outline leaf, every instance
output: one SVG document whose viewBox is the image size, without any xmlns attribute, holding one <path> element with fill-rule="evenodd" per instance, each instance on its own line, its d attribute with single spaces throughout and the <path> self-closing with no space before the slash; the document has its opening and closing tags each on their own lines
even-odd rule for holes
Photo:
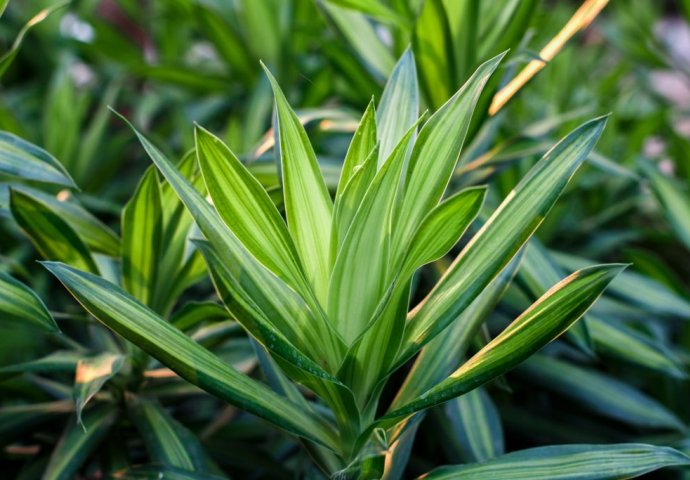
<svg viewBox="0 0 690 480">
<path fill-rule="evenodd" d="M 387 78 L 389 74 L 394 68 L 395 60 L 387 47 L 378 36 L 373 26 L 365 16 L 357 12 L 339 7 L 329 2 L 319 2 L 323 7 L 347 41 L 349 45 L 365 63 L 371 71 L 381 78 Z"/>
<path fill-rule="evenodd" d="M 188 471 L 204 473 L 206 469 L 203 448 L 198 439 L 188 430 L 173 418 L 156 402 L 139 397 L 135 397 L 128 402 L 128 411 L 132 422 L 140 432 L 152 461 L 168 467 L 173 467 Z"/>
<path fill-rule="evenodd" d="M 43 475 L 43 480 L 65 480 L 72 479 L 91 454 L 98 446 L 107 434 L 117 417 L 117 411 L 113 405 L 103 404 L 84 412 L 83 427 L 75 421 L 68 422 L 57 445 L 52 452 L 49 462 Z"/>
<path fill-rule="evenodd" d="M 252 256 L 227 227 L 208 203 L 194 188 L 186 178 L 162 155 L 160 151 L 143 136 L 132 127 L 150 157 L 184 203 L 199 227 L 225 265 L 234 265 L 239 259 L 243 263 L 238 266 L 249 281 L 264 289 L 263 295 L 271 295 L 270 291 L 266 290 L 263 285 L 269 277 L 274 284 L 282 282 Z M 312 296 L 304 298 L 317 321 L 312 326 L 316 332 L 316 336 L 321 340 L 313 347 L 321 349 L 321 358 L 329 365 L 338 365 L 345 348 L 341 340 L 329 324 L 316 300 Z M 281 287 L 287 287 L 284 283 Z"/>
<path fill-rule="evenodd" d="M 657 401 L 629 385 L 610 376 L 544 355 L 535 355 L 518 368 L 518 372 L 523 373 L 530 382 L 570 398 L 582 406 L 600 414 L 634 426 L 650 428 L 663 428 L 683 431 L 687 428 L 678 417 Z"/>
<path fill-rule="evenodd" d="M 669 288 L 653 279 L 632 271 L 626 271 L 612 284 L 609 293 L 622 298 L 627 302 L 639 305 L 652 312 L 690 319 L 690 303 Z M 586 259 L 554 251 L 554 257 L 556 261 L 567 268 L 575 269 L 591 262 Z"/>
<path fill-rule="evenodd" d="M 8 132 L 0 131 L 0 173 L 14 177 L 76 188 L 76 185 L 60 162 L 46 151 Z"/>
<path fill-rule="evenodd" d="M 182 331 L 188 331 L 203 322 L 217 322 L 229 319 L 228 313 L 225 308 L 217 303 L 208 301 L 202 302 L 191 301 L 184 304 L 170 319 L 170 323 Z"/>
<path fill-rule="evenodd" d="M 445 450 L 454 457 L 459 457 L 464 463 L 485 462 L 504 453 L 504 440 L 501 422 L 497 409 L 484 389 L 478 388 L 452 400 L 443 405 L 442 414 L 438 416 L 446 435 Z"/>
<path fill-rule="evenodd" d="M 89 248 L 96 253 L 100 253 L 114 257 L 119 257 L 121 250 L 119 237 L 110 228 L 78 203 L 65 189 L 56 195 L 51 195 L 36 189 L 21 185 L 12 185 L 13 189 L 23 192 L 42 203 L 67 223 Z"/>
<path fill-rule="evenodd" d="M 222 141 L 201 127 L 196 127 L 195 134 L 197 155 L 203 177 L 216 209 L 225 223 L 252 255 L 274 273 L 299 292 L 308 287 L 304 283 L 304 274 L 294 245 L 284 221 L 263 186 L 257 181 L 240 161 Z"/>
<path fill-rule="evenodd" d="M 400 407 L 385 415 L 379 422 L 384 423 L 388 420 L 392 421 L 466 393 L 513 368 L 565 331 L 586 312 L 601 294 L 609 283 L 625 266 L 613 264 L 595 266 L 575 272 L 550 289 L 527 310 L 514 321 L 500 334 L 446 379 L 406 405 Z"/>
<path fill-rule="evenodd" d="M 43 203 L 22 191 L 10 189 L 10 206 L 14 219 L 24 231 L 41 254 L 45 259 L 62 261 L 76 267 L 94 272 L 98 271 L 97 267 L 88 248 L 69 225 L 56 213 Z"/>
<path fill-rule="evenodd" d="M 408 131 L 382 168 L 378 171 L 353 219 L 337 255 L 331 276 L 328 292 L 328 317 L 348 345 L 352 344 L 365 330 L 378 306 L 381 299 L 388 286 L 391 217 L 408 142 L 415 130 L 416 126 Z"/>
<path fill-rule="evenodd" d="M 377 166 L 380 168 L 408 130 L 415 124 L 419 114 L 419 91 L 417 81 L 417 74 L 414 56 L 409 47 L 399 59 L 389 77 L 381 97 L 376 115 L 377 136 L 380 146 Z"/>
<path fill-rule="evenodd" d="M 365 168 L 365 163 L 375 147 L 377 143 L 377 124 L 375 107 L 374 107 L 373 99 L 368 105 L 352 138 L 343 163 L 336 194 L 336 210 L 339 199 L 343 196 L 346 186 L 357 171 Z M 373 178 L 373 171 L 369 179 Z M 366 187 L 370 182 L 365 182 Z"/>
<path fill-rule="evenodd" d="M 4 326 L 31 327 L 35 328 L 48 332 L 58 332 L 59 328 L 52 316 L 43 302 L 35 292 L 25 285 L 7 274 L 0 272 L 0 325 Z"/>
<path fill-rule="evenodd" d="M 35 15 L 22 27 L 9 50 L 0 57 L 0 77 L 2 77 L 16 57 L 27 33 L 36 25 L 44 21 L 48 16 L 69 3 L 69 1 L 62 1 L 40 11 Z M 1 10 L 3 11 L 7 3 L 6 1 Z"/>
<path fill-rule="evenodd" d="M 687 378 L 687 374 L 681 362 L 674 353 L 658 342 L 654 342 L 637 331 L 622 324 L 616 324 L 612 322 L 607 322 L 595 315 L 591 315 L 588 326 L 596 350 L 607 356 L 615 357 L 633 365 L 639 366 L 661 372 L 674 378 Z"/>
<path fill-rule="evenodd" d="M 551 257 L 549 253 L 537 238 L 532 238 L 529 242 L 524 256 L 521 268 L 518 273 L 518 277 L 525 285 L 533 297 L 536 298 L 542 294 L 552 285 L 560 279 L 564 274 L 559 267 Z M 567 333 L 572 341 L 576 345 L 585 353 L 592 355 L 592 345 L 590 335 L 586 325 L 587 316 L 571 328 Z M 590 262 L 577 267 L 582 268 L 594 262 Z M 575 267 L 569 270 L 575 270 Z"/>
<path fill-rule="evenodd" d="M 5 379 L 17 375 L 25 373 L 50 374 L 53 375 L 63 373 L 73 375 L 79 360 L 83 358 L 83 354 L 70 351 L 56 351 L 45 357 L 17 364 L 0 367 L 0 379 Z"/>
<path fill-rule="evenodd" d="M 605 116 L 585 123 L 552 148 L 529 172 L 509 195 L 454 261 L 441 279 L 425 299 L 410 312 L 405 333 L 406 344 L 396 363 L 400 364 L 443 329 L 464 310 L 487 284 L 498 274 L 537 229 L 574 173 L 585 159 L 599 137 L 605 124 Z"/>
<path fill-rule="evenodd" d="M 405 27 L 407 23 L 405 19 L 399 15 L 393 10 L 378 0 L 326 0 L 327 2 L 340 7 L 357 11 L 374 18 L 379 21 L 391 24 L 400 27 Z"/>
<path fill-rule="evenodd" d="M 331 261 L 330 256 L 330 240 L 332 209 L 333 205 L 312 147 L 303 126 L 289 105 L 276 80 L 264 65 L 265 70 L 273 89 L 276 103 L 277 129 L 279 140 L 286 214 L 289 231 L 294 241 L 307 277 L 323 306 L 326 300 Z"/>
<path fill-rule="evenodd" d="M 125 290 L 144 304 L 150 305 L 156 290 L 158 279 L 158 266 L 160 262 L 161 249 L 166 247 L 162 243 L 162 206 L 161 193 L 155 169 L 150 168 L 142 178 L 133 196 L 123 209 L 122 218 L 122 283 Z"/>
<path fill-rule="evenodd" d="M 623 478 L 632 478 L 664 467 L 685 466 L 690 465 L 690 459 L 680 452 L 671 448 L 640 444 L 614 444 L 610 445 L 558 445 L 528 449 L 508 454 L 481 464 L 475 464 L 441 467 L 423 476 L 426 480 L 458 479 L 487 480 L 498 480 L 528 478 L 532 480 L 611 480 Z"/>
<path fill-rule="evenodd" d="M 421 84 L 432 109 L 437 109 L 449 98 L 456 85 L 453 45 L 447 14 L 442 0 L 426 0 L 420 15 L 415 24 L 413 43 L 415 55 L 420 73 Z"/>
<path fill-rule="evenodd" d="M 399 260 L 402 256 L 419 225 L 426 216 L 438 203 L 447 187 L 449 181 L 457 163 L 470 123 L 475 105 L 483 88 L 503 57 L 500 55 L 482 64 L 470 79 L 428 121 L 422 129 L 412 151 L 405 179 L 405 195 L 399 210 L 399 220 L 395 226 L 394 245 L 396 246 L 394 259 Z"/>
<path fill-rule="evenodd" d="M 263 385 L 233 369 L 209 351 L 202 347 L 116 286 L 90 273 L 82 272 L 63 264 L 54 262 L 44 262 L 44 266 L 59 279 L 72 294 L 94 317 L 117 333 L 135 344 L 188 381 L 214 395 L 264 419 L 288 431 L 332 448 L 336 445 L 333 431 L 319 419 L 314 417 L 278 395 Z"/>
<path fill-rule="evenodd" d="M 74 394 L 77 418 L 77 422 L 83 425 L 82 418 L 82 412 L 87 404 L 101 389 L 105 383 L 120 371 L 124 363 L 124 357 L 120 354 L 104 353 L 97 356 L 79 360 L 76 365 L 75 377 Z"/>
<path fill-rule="evenodd" d="M 413 237 L 401 271 L 412 273 L 418 268 L 441 258 L 449 252 L 479 213 L 486 194 L 486 187 L 475 187 L 463 190 L 452 196 L 435 207 L 424 219 Z"/>
</svg>

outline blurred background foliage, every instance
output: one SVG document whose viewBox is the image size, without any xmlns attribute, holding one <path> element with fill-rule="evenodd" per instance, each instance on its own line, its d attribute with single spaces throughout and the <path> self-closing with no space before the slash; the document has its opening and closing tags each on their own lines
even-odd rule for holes
<svg viewBox="0 0 690 480">
<path fill-rule="evenodd" d="M 0 174 L 0 269 L 31 287 L 41 297 L 64 333 L 58 334 L 3 327 L 0 348 L 0 463 L 19 478 L 34 478 L 42 470 L 71 473 L 118 472 L 132 464 L 158 462 L 177 467 L 147 428 L 148 421 L 203 449 L 208 471 L 249 478 L 287 478 L 316 474 L 311 461 L 295 440 L 179 381 L 127 365 L 95 387 L 97 399 L 137 394 L 138 401 L 126 401 L 128 414 L 115 420 L 95 407 L 86 410 L 85 423 L 94 422 L 86 446 L 69 466 L 55 464 L 75 430 L 73 397 L 85 399 L 72 387 L 78 362 L 96 359 L 117 339 L 89 321 L 39 265 L 41 243 L 10 209 L 10 186 L 26 194 L 45 218 L 56 215 L 80 238 L 105 272 L 120 256 L 120 214 L 149 164 L 123 124 L 107 110 L 110 105 L 132 120 L 172 158 L 182 158 L 193 146 L 194 121 L 222 137 L 268 188 L 279 188 L 271 133 L 273 97 L 258 60 L 270 67 L 307 128 L 330 186 L 334 188 L 351 133 L 372 95 L 378 100 L 397 59 L 410 45 L 416 60 L 423 109 L 437 110 L 483 61 L 507 49 L 511 51 L 482 98 L 452 182 L 454 187 L 489 183 L 489 205 L 495 207 L 546 149 L 586 118 L 612 111 L 603 139 L 526 250 L 517 274 L 472 345 L 475 349 L 557 280 L 591 260 L 633 263 L 586 318 L 583 327 L 545 350 L 501 381 L 435 409 L 421 424 L 404 476 L 416 475 L 442 464 L 479 461 L 513 450 L 553 443 L 645 442 L 676 447 L 690 454 L 687 368 L 690 362 L 690 7 L 688 1 L 614 1 L 494 117 L 487 113 L 494 93 L 520 70 L 567 22 L 580 2 L 536 0 L 395 0 L 376 2 L 352 0 L 72 0 L 32 27 L 16 51 L 12 45 L 23 26 L 54 1 L 11 1 L 0 21 L 0 51 L 13 52 L 0 79 L 0 128 L 46 150 L 62 164 L 79 189 Z M 251 343 L 216 304 L 210 282 L 192 265 L 159 312 L 186 325 L 195 338 L 243 370 L 261 376 Z M 444 258 L 418 275 L 416 299 L 450 261 Z M 484 432 L 492 441 L 481 443 L 476 432 Z M 99 426 L 116 426 L 99 436 Z"/>
</svg>

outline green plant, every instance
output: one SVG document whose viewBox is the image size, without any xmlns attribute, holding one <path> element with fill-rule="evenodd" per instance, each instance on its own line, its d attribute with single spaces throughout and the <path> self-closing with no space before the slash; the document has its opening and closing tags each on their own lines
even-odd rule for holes
<svg viewBox="0 0 690 480">
<path fill-rule="evenodd" d="M 425 362 L 441 362 L 456 339 L 442 334 L 447 328 L 472 329 L 467 336 L 481 324 L 467 307 L 494 303 L 506 283 L 500 274 L 530 238 L 603 131 L 604 117 L 585 123 L 562 140 L 541 159 L 472 238 L 424 300 L 408 313 L 414 271 L 447 253 L 480 211 L 485 189 L 466 189 L 442 201 L 481 90 L 502 57 L 484 63 L 459 91 L 418 129 L 413 56 L 404 54 L 376 112 L 371 104 L 362 118 L 346 156 L 334 203 L 329 194 L 305 132 L 270 73 L 276 99 L 277 131 L 287 225 L 262 186 L 222 142 L 200 126 L 195 129 L 196 153 L 202 177 L 214 206 L 210 205 L 192 184 L 150 141 L 136 132 L 145 150 L 189 211 L 205 238 L 194 243 L 203 255 L 217 291 L 232 317 L 270 354 L 261 363 L 272 383 L 270 388 L 234 370 L 169 323 L 135 297 L 117 285 L 87 271 L 53 261 L 44 264 L 94 317 L 195 385 L 304 439 L 325 473 L 376 478 L 384 473 L 385 452 L 416 413 L 468 392 L 508 371 L 566 330 L 585 313 L 623 266 L 602 265 L 581 269 L 554 286 L 488 344 L 448 376 L 439 368 L 414 368 L 390 405 L 381 415 L 381 394 L 391 375 L 421 350 Z M 138 257 L 152 259 L 157 253 L 147 244 L 132 245 Z M 292 381 L 317 394 L 318 402 L 308 402 Z M 156 202 L 142 200 L 142 208 L 150 212 Z M 156 186 L 155 173 L 149 172 L 146 181 Z"/>
</svg>

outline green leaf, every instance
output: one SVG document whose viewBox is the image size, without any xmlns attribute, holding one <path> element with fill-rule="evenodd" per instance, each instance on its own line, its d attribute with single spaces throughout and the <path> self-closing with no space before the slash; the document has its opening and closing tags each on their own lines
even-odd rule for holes
<svg viewBox="0 0 690 480">
<path fill-rule="evenodd" d="M 407 148 L 407 143 L 417 127 L 412 127 L 383 166 L 377 173 L 353 219 L 337 255 L 330 281 L 328 293 L 328 316 L 349 346 L 361 335 L 370 321 L 388 285 L 388 262 L 390 246 L 390 224 L 396 194 Z"/>
<path fill-rule="evenodd" d="M 395 60 L 389 49 L 378 36 L 372 24 L 363 14 L 336 6 L 327 2 L 321 2 L 321 4 L 352 48 L 368 67 L 372 71 L 379 77 L 386 79 L 394 67 Z"/>
<path fill-rule="evenodd" d="M 41 299 L 35 292 L 25 285 L 7 274 L 0 272 L 0 325 L 4 326 L 21 327 L 31 327 L 50 332 L 58 332 L 59 329 L 54 319 Z"/>
<path fill-rule="evenodd" d="M 388 80 L 381 97 L 376 115 L 377 136 L 380 146 L 377 166 L 380 168 L 408 130 L 415 124 L 419 115 L 419 91 L 417 81 L 417 74 L 414 56 L 409 47 L 399 59 Z"/>
<path fill-rule="evenodd" d="M 60 162 L 46 151 L 8 132 L 0 131 L 0 173 L 14 177 L 76 188 L 76 185 Z"/>
<path fill-rule="evenodd" d="M 495 406 L 486 392 L 483 388 L 478 388 L 452 400 L 443 405 L 442 414 L 438 416 L 447 439 L 444 448 L 453 457 L 458 457 L 465 463 L 484 462 L 504 453 L 504 440 L 500 417 Z"/>
<path fill-rule="evenodd" d="M 128 411 L 132 422 L 140 432 L 152 461 L 168 467 L 174 467 L 189 471 L 204 473 L 206 467 L 203 448 L 198 439 L 188 430 L 173 418 L 156 402 L 138 397 L 128 400 Z"/>
<path fill-rule="evenodd" d="M 170 319 L 170 323 L 182 331 L 187 331 L 193 328 L 203 322 L 209 322 L 214 323 L 228 319 L 229 315 L 225 308 L 217 303 L 208 301 L 202 302 L 191 301 L 184 304 Z"/>
<path fill-rule="evenodd" d="M 655 342 L 632 328 L 616 322 L 606 321 L 595 315 L 590 315 L 588 326 L 596 351 L 604 355 L 620 359 L 627 363 L 663 373 L 675 378 L 687 378 L 687 374 L 681 362 L 674 353 L 659 342 Z"/>
<path fill-rule="evenodd" d="M 333 431 L 320 420 L 287 401 L 263 385 L 233 369 L 209 351 L 202 347 L 116 286 L 92 274 L 80 271 L 63 264 L 54 262 L 43 262 L 47 269 L 57 277 L 80 303 L 98 320 L 151 355 L 183 378 L 216 396 L 273 423 L 281 428 L 332 448 L 336 445 Z"/>
<path fill-rule="evenodd" d="M 384 415 L 383 422 L 399 419 L 412 413 L 443 402 L 472 390 L 513 368 L 565 331 L 586 312 L 601 294 L 610 282 L 625 266 L 615 264 L 596 266 L 581 270 L 567 277 L 548 291 L 527 310 L 514 321 L 499 335 L 445 380 L 424 393 L 417 399 Z"/>
<path fill-rule="evenodd" d="M 42 478 L 46 480 L 71 480 L 91 454 L 105 437 L 116 419 L 117 411 L 113 405 L 103 404 L 84 412 L 83 421 L 83 427 L 73 420 L 68 423 L 58 443 L 52 453 L 48 464 Z"/>
<path fill-rule="evenodd" d="M 325 0 L 329 3 L 340 6 L 345 9 L 355 10 L 372 17 L 379 21 L 391 24 L 400 27 L 405 27 L 407 24 L 406 20 L 384 4 L 379 0 Z"/>
<path fill-rule="evenodd" d="M 81 269 L 97 272 L 97 267 L 88 248 L 70 226 L 62 219 L 58 213 L 52 211 L 48 206 L 24 192 L 18 190 L 10 189 L 10 208 L 15 220 L 28 236 L 37 249 L 45 259 L 62 261 Z"/>
<path fill-rule="evenodd" d="M 330 240 L 332 209 L 333 205 L 317 161 L 316 156 L 302 124 L 288 103 L 277 82 L 265 66 L 264 68 L 273 88 L 276 103 L 277 129 L 279 140 L 286 214 L 289 231 L 294 241 L 307 277 L 323 306 L 326 301 L 331 262 L 330 255 Z"/>
<path fill-rule="evenodd" d="M 396 364 L 400 364 L 441 331 L 467 307 L 481 291 L 508 263 L 539 226 L 577 169 L 586 158 L 601 134 L 605 124 L 605 116 L 585 123 L 552 148 L 529 172 L 509 195 L 455 260 L 435 287 L 423 301 L 410 312 L 405 333 L 406 344 Z"/>
<path fill-rule="evenodd" d="M 669 288 L 653 279 L 632 271 L 626 271 L 612 283 L 611 288 L 608 293 L 622 298 L 628 303 L 636 304 L 652 312 L 669 315 L 673 315 L 683 318 L 690 319 L 690 303 Z M 590 260 L 554 251 L 554 259 L 566 268 L 573 269 L 582 268 L 582 266 L 591 262 Z"/>
<path fill-rule="evenodd" d="M 642 167 L 644 174 L 649 178 L 652 189 L 669 223 L 680 241 L 684 243 L 687 248 L 690 249 L 690 203 L 687 192 L 683 192 L 675 185 L 671 179 L 665 176 L 652 164 L 648 162 L 642 162 Z"/>
<path fill-rule="evenodd" d="M 428 121 L 422 129 L 412 151 L 405 179 L 405 194 L 400 207 L 393 243 L 396 247 L 394 259 L 399 260 L 402 256 L 419 225 L 429 212 L 436 206 L 443 195 L 457 163 L 472 117 L 472 113 L 484 86 L 503 58 L 502 54 L 482 64 L 470 79 Z"/>
<path fill-rule="evenodd" d="M 578 404 L 600 414 L 634 426 L 652 428 L 663 428 L 684 431 L 686 427 L 679 418 L 657 401 L 629 385 L 607 375 L 543 355 L 536 355 L 526 361 L 518 368 L 518 372 L 523 373 L 530 383 L 535 383 L 542 388 L 553 391 L 572 399 Z"/>
<path fill-rule="evenodd" d="M 69 0 L 67 1 L 59 2 L 51 6 L 40 11 L 35 15 L 22 27 L 9 50 L 0 57 L 0 78 L 5 73 L 17 55 L 26 35 L 33 27 L 42 22 L 57 10 L 63 7 L 69 3 Z M 2 12 L 8 3 L 6 1 L 1 10 Z"/>
<path fill-rule="evenodd" d="M 54 375 L 63 373 L 70 375 L 74 374 L 78 361 L 83 358 L 83 354 L 70 351 L 58 351 L 39 359 L 17 364 L 5 366 L 0 368 L 0 379 L 5 379 L 17 375 L 25 373 L 48 374 Z"/>
<path fill-rule="evenodd" d="M 363 169 L 366 161 L 377 144 L 377 126 L 375 106 L 372 100 L 368 105 L 352 138 L 343 163 L 336 194 L 336 210 L 339 199 L 343 196 L 346 185 L 349 183 L 356 172 Z M 368 181 L 363 184 L 368 187 Z M 369 179 L 373 178 L 373 171 Z"/>
<path fill-rule="evenodd" d="M 161 243 L 162 229 L 162 204 L 160 187 L 155 169 L 150 168 L 142 178 L 133 196 L 123 209 L 122 218 L 122 282 L 124 289 L 144 304 L 150 305 L 157 287 L 158 268 L 162 251 L 165 246 Z"/>
<path fill-rule="evenodd" d="M 430 480 L 461 479 L 484 480 L 530 479 L 535 480 L 612 480 L 624 478 L 632 478 L 664 467 L 685 466 L 690 465 L 690 459 L 680 452 L 671 448 L 640 444 L 614 444 L 610 445 L 558 445 L 528 449 L 508 454 L 481 464 L 475 464 L 441 467 L 427 474 L 422 478 Z"/>
<path fill-rule="evenodd" d="M 479 213 L 486 194 L 486 187 L 474 187 L 460 191 L 438 205 L 425 217 L 412 239 L 401 271 L 411 274 L 418 268 L 441 258 L 449 252 Z"/>
<path fill-rule="evenodd" d="M 308 288 L 304 283 L 304 276 L 296 250 L 284 221 L 266 191 L 227 146 L 219 139 L 200 127 L 196 127 L 195 134 L 197 155 L 203 177 L 216 209 L 224 222 L 251 254 L 279 277 L 298 291 Z"/>
<path fill-rule="evenodd" d="M 438 109 L 451 95 L 456 86 L 453 44 L 448 17 L 442 0 L 426 0 L 424 4 L 420 15 L 415 24 L 413 43 L 415 55 L 420 73 L 421 84 L 432 110 Z"/>
<path fill-rule="evenodd" d="M 67 191 L 62 191 L 57 195 L 51 195 L 36 189 L 21 185 L 16 185 L 11 187 L 28 195 L 41 202 L 66 222 L 91 250 L 96 253 L 101 253 L 113 257 L 119 257 L 121 251 L 120 240 L 114 231 L 83 207 Z"/>
<path fill-rule="evenodd" d="M 120 354 L 104 353 L 97 356 L 79 360 L 76 365 L 74 393 L 77 417 L 78 422 L 83 425 L 82 418 L 82 414 L 83 410 L 87 404 L 101 389 L 105 383 L 120 371 L 124 363 L 124 357 Z"/>
</svg>

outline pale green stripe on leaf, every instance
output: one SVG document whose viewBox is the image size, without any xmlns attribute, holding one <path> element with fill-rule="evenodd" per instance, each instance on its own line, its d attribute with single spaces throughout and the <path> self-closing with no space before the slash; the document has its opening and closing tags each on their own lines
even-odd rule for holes
<svg viewBox="0 0 690 480">
<path fill-rule="evenodd" d="M 270 72 L 264 67 L 273 89 L 275 98 L 277 122 L 277 133 L 279 140 L 286 214 L 289 231 L 294 241 L 307 277 L 320 301 L 325 304 L 330 273 L 330 237 L 333 205 L 315 154 L 305 130 L 289 104 L 277 82 Z"/>
<path fill-rule="evenodd" d="M 380 168 L 408 130 L 416 123 L 419 113 L 419 98 L 415 60 L 412 51 L 408 48 L 399 59 L 387 82 L 382 95 L 376 115 L 377 136 L 380 146 L 377 165 Z"/>
<path fill-rule="evenodd" d="M 0 173 L 10 176 L 47 183 L 57 184 L 68 187 L 75 187 L 74 182 L 60 162 L 48 152 L 8 132 L 0 131 Z"/>
<path fill-rule="evenodd" d="M 196 149 L 200 167 L 207 187 L 217 211 L 226 224 L 239 240 L 256 258 L 277 275 L 298 289 L 301 287 L 303 274 L 295 248 L 284 221 L 265 190 L 227 146 L 220 139 L 198 126 L 195 130 Z"/>
</svg>

